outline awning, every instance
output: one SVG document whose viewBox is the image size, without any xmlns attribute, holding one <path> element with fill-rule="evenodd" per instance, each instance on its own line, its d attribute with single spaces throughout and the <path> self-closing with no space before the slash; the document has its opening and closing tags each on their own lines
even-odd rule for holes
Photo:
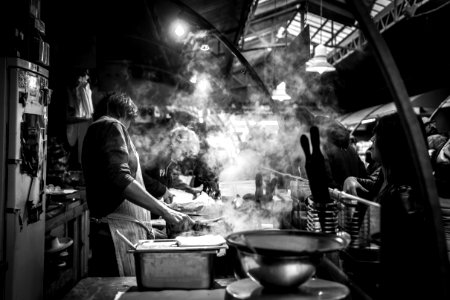
<svg viewBox="0 0 450 300">
<path fill-rule="evenodd" d="M 393 101 L 389 103 L 378 105 L 367 108 L 354 112 L 342 115 L 336 119 L 343 124 L 348 127 L 356 126 L 365 120 L 368 121 L 375 120 L 382 116 L 396 112 L 396 107 Z M 432 111 L 438 107 L 441 102 L 447 98 L 450 94 L 450 88 L 446 88 L 444 89 L 439 89 L 435 90 L 425 93 L 414 96 L 410 98 L 411 104 L 416 112 L 419 113 L 420 108 L 426 108 Z"/>
</svg>

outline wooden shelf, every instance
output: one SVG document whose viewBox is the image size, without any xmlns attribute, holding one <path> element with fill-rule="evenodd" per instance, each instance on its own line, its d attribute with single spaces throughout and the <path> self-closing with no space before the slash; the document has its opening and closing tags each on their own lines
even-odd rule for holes
<svg viewBox="0 0 450 300">
<path fill-rule="evenodd" d="M 46 234 L 46 240 L 50 240 L 53 236 L 64 237 L 69 237 L 73 240 L 73 244 L 67 249 L 68 256 L 61 260 L 66 261 L 66 266 L 62 267 L 57 267 L 55 262 L 58 260 L 58 253 L 46 254 L 45 259 L 45 277 L 44 281 L 45 295 L 45 299 L 58 299 L 74 286 L 78 281 L 87 276 L 88 269 L 89 247 L 89 213 L 83 190 L 65 197 L 58 200 L 59 204 L 53 209 L 47 211 L 45 228 Z"/>
</svg>

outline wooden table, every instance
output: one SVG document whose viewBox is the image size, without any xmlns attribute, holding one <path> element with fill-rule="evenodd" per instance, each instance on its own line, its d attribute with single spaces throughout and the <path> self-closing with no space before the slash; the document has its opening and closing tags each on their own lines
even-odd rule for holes
<svg viewBox="0 0 450 300">
<path fill-rule="evenodd" d="M 81 280 L 62 300 L 77 300 L 81 299 L 98 300 L 153 300 L 173 300 L 177 299 L 190 300 L 223 300 L 225 296 L 225 287 L 230 283 L 234 281 L 234 278 L 226 279 L 216 279 L 212 289 L 194 290 L 171 290 L 149 291 L 142 291 L 138 290 L 135 277 L 88 277 Z"/>
</svg>

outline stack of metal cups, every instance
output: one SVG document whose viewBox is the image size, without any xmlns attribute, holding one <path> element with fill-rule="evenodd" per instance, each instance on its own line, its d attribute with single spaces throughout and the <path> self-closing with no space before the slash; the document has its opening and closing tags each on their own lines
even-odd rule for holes
<svg viewBox="0 0 450 300">
<path fill-rule="evenodd" d="M 305 230 L 306 228 L 306 206 L 305 204 L 307 197 L 311 195 L 311 193 L 308 184 L 297 180 L 291 180 L 290 184 L 292 203 L 292 210 L 291 214 L 292 224 L 293 227 L 298 229 Z"/>
<path fill-rule="evenodd" d="M 307 198 L 307 230 L 310 231 L 317 232 L 332 233 L 334 234 L 338 232 L 339 224 L 338 220 L 339 212 L 338 202 L 334 201 L 329 203 L 318 203 L 314 202 L 312 196 Z M 323 226 L 320 221 L 319 216 L 320 212 L 324 215 Z"/>
<path fill-rule="evenodd" d="M 358 202 L 354 200 L 342 199 L 344 206 L 340 214 L 341 216 L 340 218 L 343 229 L 351 236 L 351 241 L 349 245 L 350 248 L 360 248 L 368 246 L 370 242 L 370 228 L 369 209 L 365 206 L 358 206 Z"/>
</svg>

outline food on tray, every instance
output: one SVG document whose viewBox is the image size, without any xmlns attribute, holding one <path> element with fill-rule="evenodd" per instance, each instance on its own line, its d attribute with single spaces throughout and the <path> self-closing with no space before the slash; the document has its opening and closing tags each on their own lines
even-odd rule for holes
<svg viewBox="0 0 450 300">
<path fill-rule="evenodd" d="M 177 242 L 174 240 L 165 241 L 151 240 L 140 240 L 136 248 L 139 249 L 147 249 L 162 248 L 173 247 L 177 247 Z"/>
<path fill-rule="evenodd" d="M 199 212 L 204 208 L 204 204 L 200 202 L 191 201 L 193 202 L 181 203 L 177 203 L 175 202 L 169 205 L 168 206 L 173 209 L 176 210 L 188 213 L 192 213 Z"/>
<path fill-rule="evenodd" d="M 220 235 L 216 235 L 208 234 L 209 235 L 191 236 L 180 236 L 176 237 L 176 241 L 177 241 L 179 246 L 181 247 L 198 246 L 215 246 L 222 245 L 226 243 L 225 239 L 221 236 Z"/>
</svg>

